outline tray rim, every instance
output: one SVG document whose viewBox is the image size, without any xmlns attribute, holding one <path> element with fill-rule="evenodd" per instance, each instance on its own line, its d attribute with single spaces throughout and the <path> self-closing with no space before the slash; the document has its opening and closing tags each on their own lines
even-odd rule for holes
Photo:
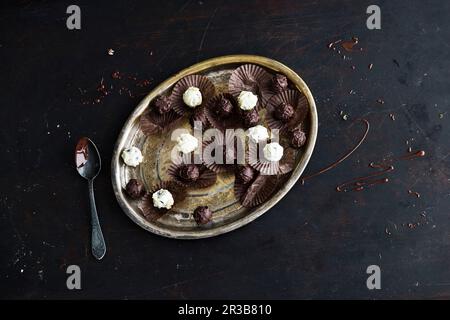
<svg viewBox="0 0 450 320">
<path fill-rule="evenodd" d="M 212 237 L 229 232 L 248 224 L 265 213 L 279 202 L 296 183 L 306 167 L 310 159 L 316 143 L 318 128 L 318 115 L 314 98 L 308 86 L 298 74 L 281 62 L 262 56 L 242 54 L 215 57 L 195 64 L 178 72 L 161 83 L 148 93 L 138 104 L 125 122 L 120 132 L 113 150 L 111 165 L 111 177 L 114 194 L 121 208 L 130 219 L 145 230 L 164 237 L 179 239 L 198 239 Z M 310 125 L 307 143 L 302 156 L 287 182 L 269 200 L 258 207 L 244 217 L 222 226 L 210 229 L 200 229 L 192 231 L 178 230 L 171 230 L 148 222 L 128 204 L 120 182 L 120 151 L 124 148 L 125 138 L 129 133 L 134 122 L 145 110 L 152 99 L 168 89 L 184 76 L 201 72 L 212 68 L 230 64 L 243 64 L 246 63 L 256 64 L 285 75 L 305 94 L 310 108 L 309 117 Z"/>
</svg>

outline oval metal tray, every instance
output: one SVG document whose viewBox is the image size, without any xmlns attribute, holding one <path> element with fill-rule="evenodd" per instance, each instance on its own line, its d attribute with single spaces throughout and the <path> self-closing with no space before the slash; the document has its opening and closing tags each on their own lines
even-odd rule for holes
<svg viewBox="0 0 450 320">
<path fill-rule="evenodd" d="M 162 236 L 180 239 L 193 239 L 210 237 L 234 230 L 251 222 L 274 206 L 291 188 L 297 181 L 304 170 L 312 154 L 316 141 L 318 126 L 318 117 L 314 99 L 308 87 L 298 74 L 280 62 L 265 57 L 250 55 L 229 55 L 203 61 L 183 70 L 161 83 L 144 98 L 129 117 L 119 135 L 112 157 L 112 182 L 115 195 L 124 212 L 137 224 L 146 230 Z M 130 178 L 136 178 L 144 182 L 147 188 L 154 184 L 167 179 L 167 169 L 170 164 L 170 157 L 167 156 L 174 145 L 170 138 L 170 134 L 146 137 L 139 129 L 139 118 L 146 110 L 152 100 L 159 95 L 169 92 L 175 83 L 186 75 L 195 74 L 202 74 L 210 78 L 216 87 L 217 93 L 226 90 L 229 77 L 232 71 L 238 66 L 247 63 L 255 64 L 265 68 L 271 72 L 277 72 L 286 75 L 295 86 L 299 90 L 306 96 L 309 106 L 309 115 L 306 121 L 307 135 L 307 143 L 297 154 L 296 165 L 285 184 L 266 202 L 257 207 L 249 209 L 243 208 L 235 198 L 233 189 L 234 179 L 233 174 L 220 174 L 215 185 L 206 189 L 189 190 L 187 199 L 174 207 L 175 214 L 166 215 L 155 222 L 149 222 L 142 217 L 136 201 L 132 200 L 126 196 L 123 189 Z M 144 157 L 144 162 L 136 168 L 125 166 L 120 158 L 121 151 L 128 146 L 137 146 L 142 150 Z M 208 205 L 214 211 L 212 223 L 203 226 L 198 226 L 192 217 L 192 212 L 199 205 Z M 181 125 L 189 129 L 188 119 Z"/>
</svg>

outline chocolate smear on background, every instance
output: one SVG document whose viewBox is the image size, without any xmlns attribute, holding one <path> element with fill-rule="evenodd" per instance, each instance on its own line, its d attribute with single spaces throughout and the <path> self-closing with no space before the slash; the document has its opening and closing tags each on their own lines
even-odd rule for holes
<svg viewBox="0 0 450 320">
<path fill-rule="evenodd" d="M 348 52 L 352 52 L 355 45 L 356 46 L 358 44 L 359 40 L 357 37 L 352 37 L 352 39 L 350 40 L 346 40 L 341 42 L 341 46 Z"/>
<path fill-rule="evenodd" d="M 362 136 L 359 140 L 357 144 L 345 154 L 340 158 L 336 161 L 327 166 L 315 173 L 302 177 L 302 185 L 307 180 L 313 177 L 317 176 L 326 172 L 334 168 L 344 161 L 346 159 L 354 152 L 357 150 L 366 138 L 370 128 L 370 125 L 367 119 L 358 119 L 358 121 L 364 122 L 365 126 L 365 130 Z"/>
</svg>

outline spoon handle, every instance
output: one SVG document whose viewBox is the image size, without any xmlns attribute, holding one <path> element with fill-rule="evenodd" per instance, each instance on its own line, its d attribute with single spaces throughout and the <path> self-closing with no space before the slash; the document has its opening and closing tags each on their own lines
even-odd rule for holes
<svg viewBox="0 0 450 320">
<path fill-rule="evenodd" d="M 93 180 L 89 180 L 88 184 L 89 186 L 90 210 L 91 208 L 91 221 L 92 233 L 91 238 L 92 254 L 96 259 L 101 260 L 104 256 L 106 252 L 106 246 L 105 242 L 99 221 L 96 207 L 94 193 Z"/>
</svg>

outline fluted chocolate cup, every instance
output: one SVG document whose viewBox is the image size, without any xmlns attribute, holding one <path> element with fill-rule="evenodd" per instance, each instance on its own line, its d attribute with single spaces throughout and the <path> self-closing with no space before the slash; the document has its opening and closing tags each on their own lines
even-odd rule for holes
<svg viewBox="0 0 450 320">
<path fill-rule="evenodd" d="M 259 152 L 260 148 L 262 148 L 267 144 L 263 143 L 256 144 L 252 143 L 248 145 L 247 158 L 247 163 L 253 168 L 259 172 L 264 175 L 280 175 L 288 173 L 294 169 L 295 163 L 295 150 L 291 147 L 284 147 L 283 156 L 279 161 L 270 161 L 264 158 L 263 152 Z"/>
<path fill-rule="evenodd" d="M 153 186 L 147 194 L 143 197 L 141 202 L 138 206 L 144 218 L 149 221 L 152 222 L 156 221 L 166 214 L 170 213 L 172 211 L 173 207 L 170 209 L 160 208 L 156 208 L 153 204 L 152 194 L 161 189 L 165 189 L 169 191 L 172 195 L 174 199 L 174 205 L 178 204 L 184 200 L 186 196 L 186 192 L 184 188 L 178 184 L 172 181 L 163 181 L 158 184 Z"/>
<path fill-rule="evenodd" d="M 308 113 L 308 104 L 305 96 L 301 93 L 296 90 L 286 90 L 274 96 L 268 101 L 266 109 L 266 121 L 270 129 L 278 129 L 281 133 L 285 133 L 301 125 L 305 120 Z M 293 113 L 289 120 L 284 119 L 280 119 L 279 115 L 277 116 L 277 110 L 282 104 L 290 106 L 293 108 Z"/>
<path fill-rule="evenodd" d="M 216 173 L 208 168 L 202 164 L 172 164 L 168 170 L 169 175 L 173 181 L 179 184 L 183 187 L 188 188 L 205 188 L 214 185 L 216 181 L 217 177 Z M 194 169 L 196 170 L 189 170 Z"/>
<path fill-rule="evenodd" d="M 174 87 L 170 96 L 170 101 L 175 112 L 181 116 L 187 114 L 192 115 L 195 109 L 199 108 L 206 105 L 209 101 L 215 94 L 215 88 L 212 82 L 206 77 L 202 75 L 190 75 L 183 78 L 176 83 Z M 200 106 L 194 107 L 190 107 L 185 104 L 183 100 L 183 95 L 189 87 L 198 87 L 202 95 L 202 102 Z"/>
<path fill-rule="evenodd" d="M 209 122 L 213 128 L 217 128 L 223 132 L 227 129 L 234 129 L 242 127 L 242 122 L 238 104 L 235 97 L 228 93 L 222 93 L 212 98 L 205 107 L 205 114 Z M 222 100 L 228 101 L 231 107 L 231 111 L 223 111 Z"/>
<path fill-rule="evenodd" d="M 267 102 L 273 94 L 271 87 L 271 75 L 263 68 L 253 64 L 246 64 L 239 67 L 232 72 L 228 84 L 229 94 L 230 92 L 236 99 L 242 91 L 249 91 L 258 96 L 258 101 L 256 108 L 258 111 L 265 107 Z"/>
<path fill-rule="evenodd" d="M 225 133 L 219 132 L 220 134 L 214 136 L 214 137 L 203 142 L 203 159 L 205 166 L 216 173 L 229 172 L 234 170 L 235 165 L 241 162 L 245 162 L 245 141 L 244 130 L 241 135 L 232 130 L 226 130 Z M 217 163 L 215 152 L 222 152 L 222 163 Z"/>
<path fill-rule="evenodd" d="M 271 196 L 276 190 L 279 184 L 279 176 L 268 176 L 262 175 L 258 173 L 256 178 L 252 182 L 248 183 L 244 183 L 236 179 L 234 187 L 235 196 L 243 206 L 248 208 L 257 206 L 263 203 L 271 197 Z"/>
</svg>

